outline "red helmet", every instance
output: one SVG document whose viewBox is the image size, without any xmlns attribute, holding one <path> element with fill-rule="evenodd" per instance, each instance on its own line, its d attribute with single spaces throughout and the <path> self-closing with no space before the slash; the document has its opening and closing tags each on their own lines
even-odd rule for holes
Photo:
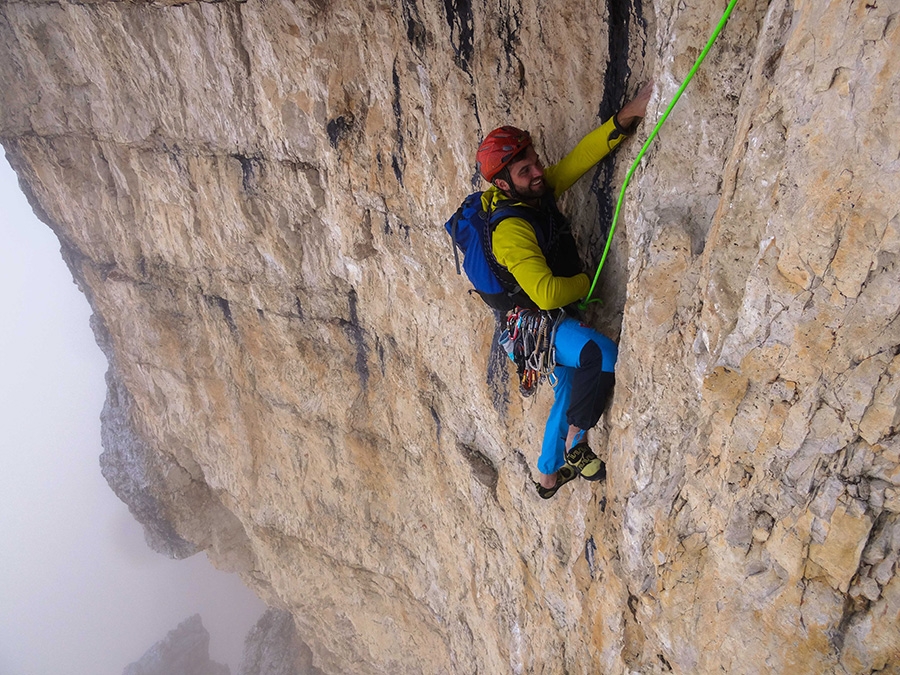
<svg viewBox="0 0 900 675">
<path fill-rule="evenodd" d="M 479 147 L 476 157 L 477 166 L 484 179 L 491 182 L 500 171 L 521 151 L 532 145 L 532 140 L 528 132 L 511 126 L 504 126 L 493 130 L 485 138 Z"/>
</svg>

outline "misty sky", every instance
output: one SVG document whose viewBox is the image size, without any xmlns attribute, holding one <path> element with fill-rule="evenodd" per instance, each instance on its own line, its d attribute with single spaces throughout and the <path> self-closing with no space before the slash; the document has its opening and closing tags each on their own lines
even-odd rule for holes
<svg viewBox="0 0 900 675">
<path fill-rule="evenodd" d="M 116 675 L 185 618 L 198 611 L 211 635 L 211 657 L 237 670 L 245 634 L 266 608 L 234 575 L 216 571 L 202 554 L 177 562 L 151 551 L 143 541 L 143 531 L 101 477 L 98 458 L 101 451 L 99 417 L 105 395 L 104 373 L 107 366 L 89 328 L 90 309 L 61 258 L 59 244 L 51 230 L 34 217 L 4 157 L 0 165 L 0 405 L 0 675 Z"/>
</svg>

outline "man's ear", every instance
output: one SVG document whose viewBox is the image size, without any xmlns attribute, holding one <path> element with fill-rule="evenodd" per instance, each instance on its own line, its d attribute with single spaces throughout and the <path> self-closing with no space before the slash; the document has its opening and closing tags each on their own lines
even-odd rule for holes
<svg viewBox="0 0 900 675">
<path fill-rule="evenodd" d="M 500 178 L 495 178 L 492 184 L 504 193 L 509 194 L 510 190 L 510 186 L 508 182 Z"/>
</svg>

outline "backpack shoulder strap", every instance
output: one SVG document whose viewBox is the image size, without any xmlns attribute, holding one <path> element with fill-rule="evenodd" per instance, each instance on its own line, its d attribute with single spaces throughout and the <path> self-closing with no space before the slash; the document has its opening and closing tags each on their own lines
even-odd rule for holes
<svg viewBox="0 0 900 675">
<path fill-rule="evenodd" d="M 531 221 L 530 207 L 513 203 L 511 204 L 501 204 L 487 215 L 487 226 L 483 231 L 483 246 L 489 266 L 496 277 L 511 295 L 521 293 L 521 288 L 512 273 L 497 260 L 493 252 L 492 236 L 497 226 L 504 220 L 508 218 L 521 218 L 527 221 L 535 231 L 539 245 L 542 245 L 542 238 L 539 232 L 539 228 L 535 228 Z"/>
<path fill-rule="evenodd" d="M 541 213 L 533 208 L 519 203 L 511 203 L 509 204 L 503 204 L 494 209 L 490 215 L 489 222 L 491 234 L 502 221 L 509 218 L 519 218 L 529 223 L 534 231 L 539 247 L 543 250 L 545 245 L 543 228 L 537 225 L 535 220 L 542 217 Z"/>
</svg>

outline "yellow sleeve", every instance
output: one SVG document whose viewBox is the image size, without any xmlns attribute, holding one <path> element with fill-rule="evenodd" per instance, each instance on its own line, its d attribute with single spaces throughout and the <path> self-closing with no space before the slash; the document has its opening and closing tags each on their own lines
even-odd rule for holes
<svg viewBox="0 0 900 675">
<path fill-rule="evenodd" d="M 589 289 L 590 281 L 584 273 L 571 277 L 558 277 L 553 275 L 539 246 L 532 226 L 522 218 L 506 218 L 499 223 L 492 236 L 493 252 L 498 262 L 510 271 L 524 292 L 536 303 L 539 308 L 547 310 L 562 307 L 578 300 L 586 295 Z"/>
<path fill-rule="evenodd" d="M 585 136 L 561 161 L 545 170 L 545 179 L 549 185 L 553 187 L 554 194 L 557 198 L 570 187 L 590 169 L 614 149 L 628 135 L 617 126 L 614 115 L 602 125 Z"/>
</svg>

